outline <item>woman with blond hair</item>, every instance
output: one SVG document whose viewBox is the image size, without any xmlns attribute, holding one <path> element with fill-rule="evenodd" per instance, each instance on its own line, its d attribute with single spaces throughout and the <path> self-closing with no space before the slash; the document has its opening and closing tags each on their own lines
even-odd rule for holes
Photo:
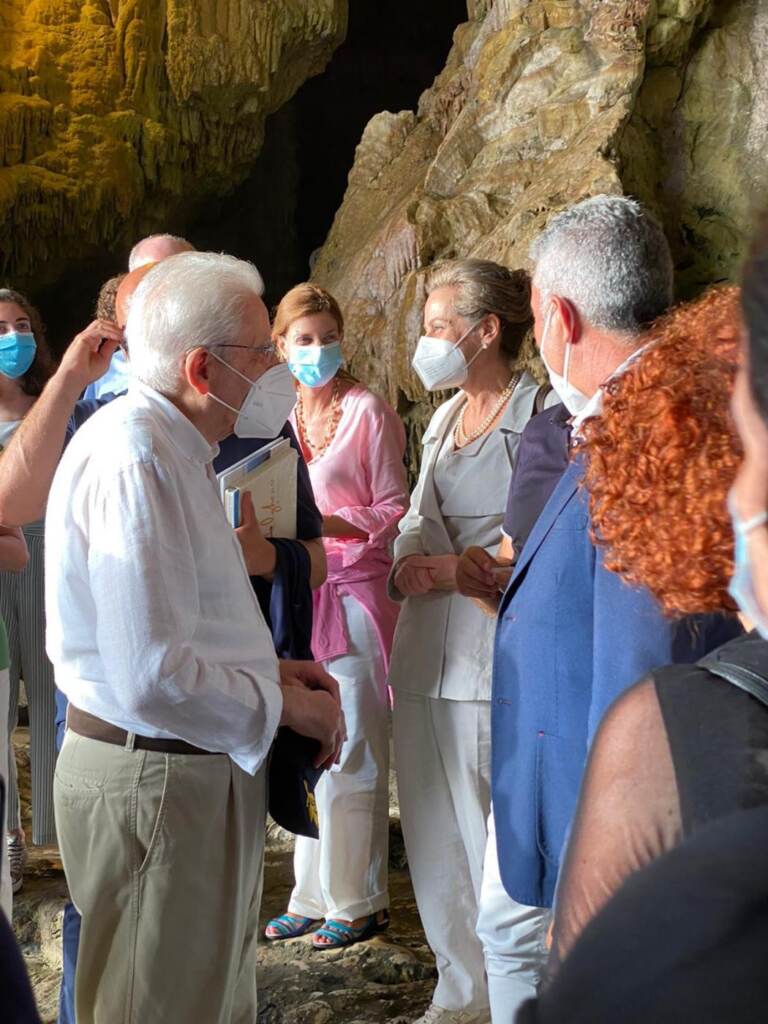
<svg viewBox="0 0 768 1024">
<path fill-rule="evenodd" d="M 499 548 L 508 492 L 523 429 L 547 394 L 525 368 L 525 343 L 533 325 L 528 274 L 484 259 L 461 259 L 437 265 L 427 277 L 423 335 L 413 357 L 413 368 L 427 392 L 459 389 L 438 407 L 425 433 L 419 479 L 394 547 L 395 564 L 390 580 L 390 594 L 402 603 L 393 652 L 390 684 L 394 692 L 393 733 L 403 831 L 414 890 L 425 933 L 436 960 L 438 977 L 431 1004 L 415 1024 L 486 1024 L 490 1015 L 485 956 L 502 943 L 498 921 L 504 916 L 504 938 L 514 927 L 520 963 L 515 977 L 526 990 L 534 990 L 543 912 L 502 898 L 504 906 L 480 939 L 476 929 L 491 807 L 490 781 L 491 671 L 495 622 L 486 610 L 457 591 L 456 572 L 460 554 L 473 545 L 495 553 Z"/>
<path fill-rule="evenodd" d="M 404 462 L 405 436 L 402 423 L 390 406 L 342 370 L 343 316 L 334 296 L 314 284 L 301 283 L 286 294 L 276 310 L 272 334 L 297 383 L 298 401 L 291 419 L 308 466 L 318 508 L 323 513 L 323 534 L 328 570 L 327 580 L 314 595 L 313 654 L 339 682 L 348 735 L 339 763 L 323 776 L 316 789 L 320 839 L 297 837 L 294 858 L 296 883 L 286 913 L 268 923 L 265 937 L 275 941 L 307 933 L 321 918 L 326 920 L 312 938 L 315 949 L 334 949 L 367 939 L 387 926 L 388 790 L 389 757 L 387 671 L 398 606 L 387 597 L 386 582 L 391 566 L 389 546 L 408 501 Z"/>
</svg>

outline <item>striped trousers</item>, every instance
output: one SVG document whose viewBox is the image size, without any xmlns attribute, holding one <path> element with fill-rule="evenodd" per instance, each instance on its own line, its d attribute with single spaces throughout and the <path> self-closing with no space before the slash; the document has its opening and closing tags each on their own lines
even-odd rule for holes
<svg viewBox="0 0 768 1024">
<path fill-rule="evenodd" d="M 15 761 L 11 739 L 18 721 L 18 699 L 20 678 L 24 680 L 29 709 L 32 788 L 32 843 L 44 845 L 56 842 L 53 802 L 53 779 L 56 757 L 55 732 L 55 689 L 53 668 L 45 653 L 44 570 L 44 537 L 41 523 L 24 529 L 29 551 L 29 564 L 23 573 L 0 573 L 0 614 L 6 623 L 10 654 L 10 683 L 8 729 L 9 741 L 7 809 L 7 825 L 9 830 L 20 828 L 20 814 Z"/>
</svg>

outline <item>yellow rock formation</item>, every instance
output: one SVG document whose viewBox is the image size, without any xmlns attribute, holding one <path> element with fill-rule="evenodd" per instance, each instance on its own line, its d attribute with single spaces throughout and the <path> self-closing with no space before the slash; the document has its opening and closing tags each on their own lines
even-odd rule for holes
<svg viewBox="0 0 768 1024">
<path fill-rule="evenodd" d="M 158 230 L 180 202 L 227 191 L 247 174 L 263 142 L 265 118 L 285 102 L 308 77 L 321 71 L 346 32 L 346 0 L 141 0 L 0 0 L 0 276 L 20 283 L 54 277 L 60 267 L 100 248 L 127 244 L 139 230 Z"/>
</svg>

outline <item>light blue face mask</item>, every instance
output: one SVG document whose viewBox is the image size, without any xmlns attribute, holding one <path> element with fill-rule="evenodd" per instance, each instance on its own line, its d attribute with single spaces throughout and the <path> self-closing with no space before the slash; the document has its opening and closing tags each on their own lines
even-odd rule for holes
<svg viewBox="0 0 768 1024">
<path fill-rule="evenodd" d="M 10 331 L 0 336 L 0 374 L 13 379 L 21 377 L 28 371 L 35 359 L 37 347 L 33 334 L 29 332 Z"/>
<path fill-rule="evenodd" d="M 290 350 L 290 357 L 288 361 L 288 367 L 295 378 L 303 385 L 310 388 L 321 388 L 335 376 L 342 364 L 341 346 L 339 342 L 333 342 L 323 345 L 291 345 Z"/>
<path fill-rule="evenodd" d="M 735 563 L 734 573 L 729 586 L 729 592 L 743 613 L 752 623 L 764 639 L 768 639 L 768 612 L 760 606 L 753 584 L 753 569 L 750 558 L 748 538 L 749 533 L 768 522 L 768 511 L 763 512 L 745 521 L 741 519 L 736 511 L 734 501 L 729 493 L 728 506 L 733 525 L 735 541 L 734 559 Z"/>
</svg>

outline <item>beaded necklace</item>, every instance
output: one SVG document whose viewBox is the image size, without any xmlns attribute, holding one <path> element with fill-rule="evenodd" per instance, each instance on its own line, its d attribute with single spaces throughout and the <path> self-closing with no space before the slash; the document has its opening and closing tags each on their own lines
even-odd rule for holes
<svg viewBox="0 0 768 1024">
<path fill-rule="evenodd" d="M 307 448 L 311 450 L 313 458 L 318 458 L 326 452 L 333 440 L 341 418 L 340 388 L 338 378 L 334 378 L 332 394 L 328 418 L 326 422 L 324 435 L 321 444 L 317 445 L 310 439 L 305 420 L 302 393 L 300 388 L 296 406 L 296 420 L 303 440 Z"/>
<path fill-rule="evenodd" d="M 504 389 L 501 393 L 498 401 L 484 420 L 475 430 L 468 434 L 464 431 L 464 415 L 468 405 L 467 401 L 462 407 L 454 429 L 454 443 L 456 448 L 462 448 L 483 435 L 494 421 L 509 400 L 521 377 L 521 373 L 515 372 Z"/>
</svg>

